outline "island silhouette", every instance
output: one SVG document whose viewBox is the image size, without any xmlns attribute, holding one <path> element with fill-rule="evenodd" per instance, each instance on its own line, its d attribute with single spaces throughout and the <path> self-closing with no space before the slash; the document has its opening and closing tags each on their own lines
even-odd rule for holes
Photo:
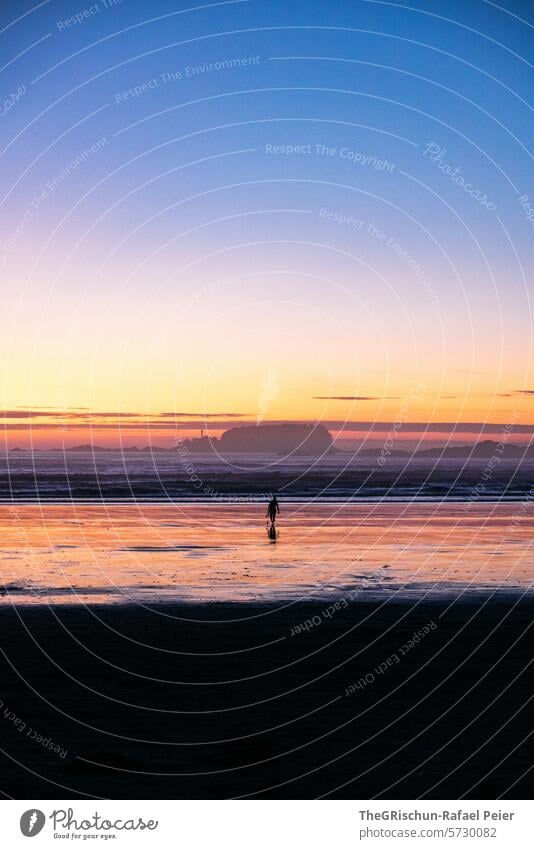
<svg viewBox="0 0 534 849">
<path fill-rule="evenodd" d="M 220 438 L 206 436 L 194 439 L 184 440 L 183 446 L 191 452 L 244 453 L 270 453 L 286 455 L 291 454 L 315 456 L 335 452 L 332 436 L 325 426 L 317 424 L 286 423 L 288 424 L 269 424 L 234 427 L 224 432 Z"/>
</svg>

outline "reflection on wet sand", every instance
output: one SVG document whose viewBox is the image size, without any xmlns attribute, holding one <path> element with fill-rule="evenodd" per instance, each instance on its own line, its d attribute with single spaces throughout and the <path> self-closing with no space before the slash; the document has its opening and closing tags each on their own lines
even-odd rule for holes
<svg viewBox="0 0 534 849">
<path fill-rule="evenodd" d="M 517 522 L 517 504 L 482 504 L 465 509 L 461 504 L 411 504 L 309 505 L 285 503 L 281 530 L 265 528 L 260 505 L 152 504 L 105 505 L 63 504 L 0 506 L 1 564 L 0 604 L 186 601 L 274 601 L 287 599 L 340 597 L 356 593 L 366 600 L 383 597 L 429 596 L 492 591 L 529 590 L 533 575 L 531 546 L 534 528 L 534 517 L 527 512 Z"/>
</svg>

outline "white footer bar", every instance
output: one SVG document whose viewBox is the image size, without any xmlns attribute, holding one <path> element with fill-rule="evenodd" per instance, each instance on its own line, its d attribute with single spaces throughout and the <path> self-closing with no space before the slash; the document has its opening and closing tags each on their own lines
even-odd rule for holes
<svg viewBox="0 0 534 849">
<path fill-rule="evenodd" d="M 8 847 L 21 845 L 39 847 L 68 845 L 133 847 L 146 846 L 197 849 L 286 849 L 339 849 L 349 847 L 384 849 L 418 846 L 425 847 L 485 847 L 489 849 L 534 847 L 534 817 L 532 804 L 527 801 L 318 801 L 279 801 L 265 800 L 235 801 L 162 801 L 158 800 L 108 801 L 9 801 L 0 802 L 0 830 L 2 845 Z"/>
</svg>

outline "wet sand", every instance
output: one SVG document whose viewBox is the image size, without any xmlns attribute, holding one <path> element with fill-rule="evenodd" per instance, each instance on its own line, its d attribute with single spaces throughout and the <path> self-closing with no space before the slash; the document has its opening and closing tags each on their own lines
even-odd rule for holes
<svg viewBox="0 0 534 849">
<path fill-rule="evenodd" d="M 264 603 L 336 598 L 371 600 L 455 597 L 486 592 L 530 592 L 534 570 L 534 515 L 520 503 L 511 504 L 389 503 L 344 505 L 283 503 L 276 544 L 267 536 L 265 505 L 147 504 L 106 505 L 60 504 L 0 506 L 0 604 L 135 603 L 139 604 L 221 602 Z"/>
<path fill-rule="evenodd" d="M 469 601 L 367 602 L 266 605 L 240 604 L 164 605 L 149 610 L 133 605 L 111 605 L 1 608 L 0 617 L 2 636 L 0 734 L 3 794 L 17 798 L 313 798 L 324 796 L 339 798 L 530 798 L 532 794 L 531 701 L 532 600 L 511 596 L 492 598 L 486 595 Z"/>
</svg>

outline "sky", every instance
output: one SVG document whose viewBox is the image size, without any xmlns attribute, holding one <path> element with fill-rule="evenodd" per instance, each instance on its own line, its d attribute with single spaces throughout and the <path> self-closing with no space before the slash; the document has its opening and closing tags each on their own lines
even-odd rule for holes
<svg viewBox="0 0 534 849">
<path fill-rule="evenodd" d="M 177 438 L 207 432 L 216 435 L 235 424 L 292 421 L 321 422 L 348 444 L 382 438 L 398 421 L 397 438 L 406 443 L 497 438 L 512 421 L 514 442 L 530 440 L 534 426 L 531 289 L 533 276 L 534 184 L 531 160 L 534 6 L 521 0 L 499 4 L 478 0 L 396 3 L 368 0 L 294 3 L 258 0 L 219 3 L 51 0 L 34 4 L 15 0 L 1 9 L 0 201 L 2 304 L 0 319 L 0 415 L 6 447 L 52 447 L 82 443 L 171 446 Z"/>
</svg>

